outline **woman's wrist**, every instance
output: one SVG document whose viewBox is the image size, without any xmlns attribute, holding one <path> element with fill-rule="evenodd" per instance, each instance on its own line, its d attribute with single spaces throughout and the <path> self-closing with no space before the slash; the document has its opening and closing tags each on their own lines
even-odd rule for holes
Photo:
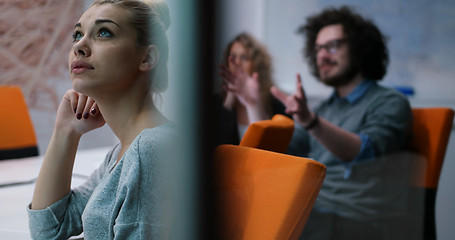
<svg viewBox="0 0 455 240">
<path fill-rule="evenodd" d="M 82 136 L 82 134 L 76 131 L 77 130 L 68 126 L 56 125 L 54 128 L 54 135 L 57 137 L 63 138 L 69 140 L 74 140 L 78 141 Z"/>
<path fill-rule="evenodd" d="M 261 105 L 262 106 L 250 107 L 247 106 L 246 109 L 249 119 L 250 124 L 257 121 L 265 120 L 270 119 L 271 115 L 270 117 L 265 110 L 265 108 Z"/>
</svg>

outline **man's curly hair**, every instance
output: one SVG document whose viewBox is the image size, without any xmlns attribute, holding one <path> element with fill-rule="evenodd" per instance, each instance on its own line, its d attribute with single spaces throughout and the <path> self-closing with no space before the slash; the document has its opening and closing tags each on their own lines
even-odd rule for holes
<svg viewBox="0 0 455 240">
<path fill-rule="evenodd" d="M 350 57 L 351 65 L 362 73 L 364 78 L 375 80 L 381 80 L 386 73 L 389 60 L 388 50 L 385 43 L 387 39 L 373 22 L 364 18 L 347 6 L 343 6 L 338 9 L 331 7 L 324 10 L 319 14 L 311 16 L 307 18 L 307 23 L 298 29 L 298 33 L 302 34 L 307 37 L 304 49 L 304 56 L 308 62 L 312 73 L 315 77 L 319 78 L 319 73 L 317 67 L 315 47 L 315 42 L 318 34 L 321 29 L 328 25 L 341 24 L 349 45 Z"/>
</svg>

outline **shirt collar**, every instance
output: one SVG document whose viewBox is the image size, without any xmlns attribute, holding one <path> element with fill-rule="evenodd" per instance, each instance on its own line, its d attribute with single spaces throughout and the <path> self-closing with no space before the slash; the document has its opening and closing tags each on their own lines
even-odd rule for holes
<svg viewBox="0 0 455 240">
<path fill-rule="evenodd" d="M 363 81 L 354 88 L 355 89 L 345 97 L 344 98 L 340 98 L 336 92 L 336 91 L 333 92 L 331 98 L 330 96 L 330 101 L 335 100 L 339 100 L 344 99 L 350 103 L 351 104 L 355 103 L 357 101 L 364 96 L 368 89 L 374 85 L 376 81 L 372 80 L 366 79 Z"/>
</svg>

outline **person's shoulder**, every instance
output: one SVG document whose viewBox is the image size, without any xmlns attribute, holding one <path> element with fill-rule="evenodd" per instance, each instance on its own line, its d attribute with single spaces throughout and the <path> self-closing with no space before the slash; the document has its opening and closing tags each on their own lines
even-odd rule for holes
<svg viewBox="0 0 455 240">
<path fill-rule="evenodd" d="M 159 136 L 164 136 L 172 134 L 175 134 L 177 130 L 177 126 L 175 123 L 171 122 L 167 122 L 163 124 L 152 128 L 147 128 L 143 130 L 139 136 L 141 140 L 149 139 L 152 140 L 161 137 Z"/>
<path fill-rule="evenodd" d="M 382 109 L 387 112 L 394 112 L 398 115 L 402 115 L 411 116 L 411 106 L 408 98 L 403 94 L 395 89 L 394 88 L 377 84 L 372 90 L 368 92 L 367 96 L 367 100 L 364 102 L 372 109 Z"/>
<path fill-rule="evenodd" d="M 117 143 L 108 151 L 104 158 L 104 159 L 99 168 L 104 172 L 104 171 L 108 171 L 115 163 L 117 159 L 117 157 L 120 151 L 120 143 Z"/>
<path fill-rule="evenodd" d="M 381 94 L 392 96 L 395 96 L 401 98 L 407 99 L 405 95 L 394 88 L 392 87 L 379 84 L 375 84 L 375 85 L 373 88 L 376 93 Z"/>
<path fill-rule="evenodd" d="M 125 156 L 125 167 L 133 169 L 136 168 L 146 169 L 153 168 L 161 164 L 170 154 L 178 145 L 177 128 L 175 124 L 170 122 L 153 128 L 144 129 L 135 139 L 131 144 Z"/>
<path fill-rule="evenodd" d="M 375 101 L 380 100 L 380 101 L 395 102 L 400 102 L 405 104 L 409 104 L 409 101 L 407 97 L 402 93 L 395 89 L 391 87 L 378 84 L 375 84 L 366 94 L 367 98 Z"/>
<path fill-rule="evenodd" d="M 144 129 L 138 136 L 136 139 L 136 144 L 141 151 L 147 151 L 147 149 L 152 149 L 156 147 L 162 146 L 171 142 L 177 137 L 177 126 L 171 122 L 167 122 L 167 123 L 151 128 Z"/>
</svg>

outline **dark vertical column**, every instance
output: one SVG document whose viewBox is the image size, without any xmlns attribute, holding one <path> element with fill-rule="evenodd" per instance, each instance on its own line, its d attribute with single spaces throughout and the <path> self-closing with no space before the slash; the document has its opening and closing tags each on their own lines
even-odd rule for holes
<svg viewBox="0 0 455 240">
<path fill-rule="evenodd" d="M 196 117 L 198 125 L 198 132 L 199 138 L 198 147 L 200 159 L 199 164 L 199 179 L 201 192 L 198 204 L 199 210 L 199 239 L 216 239 L 216 231 L 218 224 L 218 220 L 216 212 L 216 198 L 213 186 L 214 175 L 212 158 L 214 133 L 214 122 L 215 116 L 213 102 L 213 88 L 217 69 L 213 66 L 217 66 L 215 56 L 215 38 L 217 26 L 215 18 L 217 1 L 207 0 L 197 0 L 196 16 L 196 54 L 195 58 L 197 69 L 196 76 L 198 87 L 197 99 L 198 109 L 198 116 Z"/>
</svg>

